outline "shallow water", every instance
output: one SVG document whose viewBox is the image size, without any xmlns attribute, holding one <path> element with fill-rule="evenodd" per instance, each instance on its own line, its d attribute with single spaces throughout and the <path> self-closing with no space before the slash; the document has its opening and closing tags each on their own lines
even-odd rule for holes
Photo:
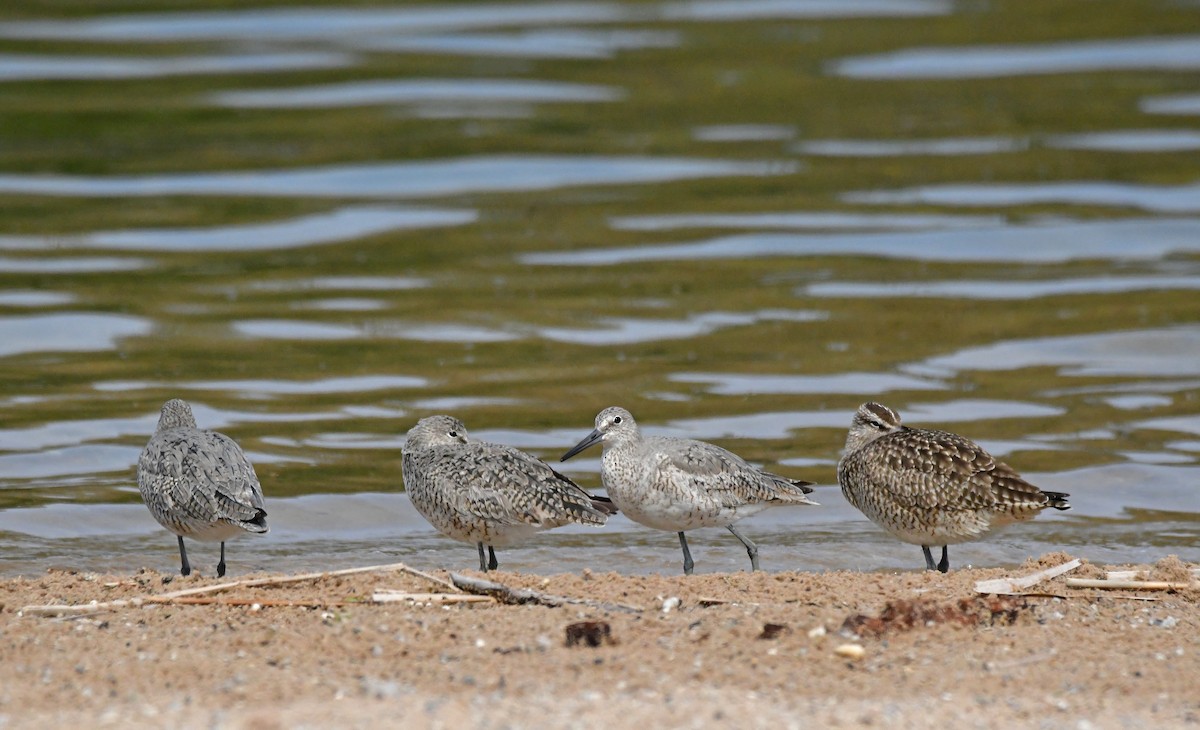
<svg viewBox="0 0 1200 730">
<path fill-rule="evenodd" d="M 595 412 L 612 403 L 629 407 L 649 432 L 714 440 L 776 471 L 816 481 L 819 506 L 768 511 L 742 523 L 769 569 L 919 569 L 920 549 L 893 541 L 846 504 L 835 484 L 835 467 L 854 408 L 872 398 L 894 406 L 909 423 L 966 433 L 1044 488 L 1068 492 L 1075 507 L 950 550 L 953 565 L 1001 565 L 1060 548 L 1098 562 L 1147 562 L 1169 553 L 1200 562 L 1200 183 L 1196 168 L 1200 9 L 1110 2 L 1050 11 L 1034 0 L 985 7 L 910 0 L 423 5 L 403 8 L 306 7 L 129 14 L 118 4 L 93 3 L 86 17 L 51 17 L 40 2 L 18 0 L 0 29 L 0 77 L 9 100 L 0 179 L 0 575 L 35 574 L 50 566 L 119 571 L 176 568 L 175 544 L 141 506 L 132 469 L 167 397 L 188 398 L 201 425 L 236 437 L 255 464 L 267 494 L 272 532 L 229 544 L 230 572 L 332 568 L 400 560 L 422 568 L 474 566 L 474 548 L 439 537 L 403 495 L 398 462 L 406 430 L 424 414 L 458 414 L 477 437 L 525 448 L 552 462 L 591 429 Z M 498 553 L 504 569 L 677 573 L 682 562 L 676 538 L 615 518 L 605 529 L 570 527 Z M 711 528 L 689 537 L 700 572 L 745 570 L 746 553 L 727 531 Z M 555 467 L 597 489 L 599 449 Z M 216 546 L 194 545 L 193 563 L 211 573 Z"/>
</svg>

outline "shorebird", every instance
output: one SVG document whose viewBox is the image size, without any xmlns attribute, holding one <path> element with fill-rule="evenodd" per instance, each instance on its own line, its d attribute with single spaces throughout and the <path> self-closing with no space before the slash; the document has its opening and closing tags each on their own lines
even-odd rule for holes
<svg viewBox="0 0 1200 730">
<path fill-rule="evenodd" d="M 902 541 L 922 546 L 928 570 L 949 571 L 948 545 L 975 540 L 1004 525 L 1032 518 L 1044 508 L 1069 509 L 1068 494 L 1043 491 L 1022 479 L 1018 473 L 967 438 L 948 432 L 902 426 L 900 416 L 891 408 L 869 401 L 858 408 L 847 437 L 845 452 L 838 465 L 838 481 L 847 500 L 876 524 Z M 935 564 L 929 547 L 941 544 L 941 560 Z"/>
<path fill-rule="evenodd" d="M 684 574 L 692 574 L 694 565 L 685 536 L 686 531 L 703 527 L 725 527 L 746 547 L 753 570 L 760 570 L 757 546 L 734 527 L 733 523 L 770 507 L 788 505 L 816 505 L 804 495 L 812 492 L 808 482 L 790 479 L 760 470 L 733 453 L 713 444 L 690 439 L 643 435 L 630 412 L 621 407 L 609 407 L 597 414 L 594 430 L 560 458 L 563 462 L 597 443 L 603 443 L 601 478 L 608 495 L 621 512 L 634 521 L 651 528 L 677 533 L 684 556 Z"/>
<path fill-rule="evenodd" d="M 452 539 L 477 544 L 481 572 L 499 568 L 494 547 L 516 544 L 541 531 L 573 523 L 603 526 L 615 509 L 607 499 L 593 496 L 537 458 L 509 446 L 471 439 L 462 421 L 444 414 L 421 419 L 408 433 L 403 450 L 402 469 L 404 484 L 414 506 L 435 528 Z"/>
<path fill-rule="evenodd" d="M 163 404 L 155 433 L 141 454 L 137 469 L 138 486 L 145 504 L 158 522 L 177 536 L 181 562 L 181 574 L 187 577 L 191 572 L 183 537 L 221 543 L 217 575 L 225 576 L 225 540 L 243 532 L 266 533 L 268 529 L 261 486 L 253 468 L 236 442 L 220 433 L 198 429 L 191 407 L 184 400 L 172 399 Z"/>
</svg>

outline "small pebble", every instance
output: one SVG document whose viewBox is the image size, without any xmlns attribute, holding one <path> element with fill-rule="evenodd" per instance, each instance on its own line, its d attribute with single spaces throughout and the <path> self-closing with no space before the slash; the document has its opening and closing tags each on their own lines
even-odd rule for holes
<svg viewBox="0 0 1200 730">
<path fill-rule="evenodd" d="M 855 660 L 862 659 L 866 653 L 865 649 L 861 645 L 855 644 L 843 644 L 836 647 L 833 652 L 837 655 Z"/>
</svg>

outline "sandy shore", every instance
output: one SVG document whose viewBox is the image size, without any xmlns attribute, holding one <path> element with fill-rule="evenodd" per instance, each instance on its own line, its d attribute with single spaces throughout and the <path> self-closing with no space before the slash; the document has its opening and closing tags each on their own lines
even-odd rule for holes
<svg viewBox="0 0 1200 730">
<path fill-rule="evenodd" d="M 114 601 L 228 582 L 204 577 L 181 578 L 145 571 L 130 577 L 56 572 L 1 582 L 3 653 L 0 663 L 0 727 L 49 727 L 72 723 L 128 727 L 362 727 L 404 723 L 404 727 L 703 727 L 720 723 L 759 727 L 868 726 L 903 727 L 1167 727 L 1200 725 L 1200 593 L 1068 588 L 1068 577 L 1104 577 L 1101 567 L 1089 565 L 1031 588 L 1039 594 L 1011 600 L 977 595 L 976 580 L 1025 574 L 1068 559 L 1057 553 L 1016 568 L 927 573 L 747 573 L 670 576 L 488 574 L 505 585 L 643 609 L 639 612 L 585 605 L 370 603 L 378 591 L 447 592 L 444 587 L 404 572 L 374 572 L 273 586 L 241 587 L 192 599 L 222 603 L 123 605 L 75 617 L 23 614 L 23 606 Z M 1179 579 L 1180 562 L 1170 559 L 1141 568 L 1154 578 Z M 568 647 L 568 632 L 582 641 Z"/>
</svg>

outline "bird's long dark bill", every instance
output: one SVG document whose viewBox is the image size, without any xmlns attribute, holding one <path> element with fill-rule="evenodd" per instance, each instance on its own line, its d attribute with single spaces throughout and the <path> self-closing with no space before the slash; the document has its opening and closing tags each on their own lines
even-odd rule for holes
<svg viewBox="0 0 1200 730">
<path fill-rule="evenodd" d="M 593 430 L 590 434 L 563 455 L 559 461 L 565 461 L 567 460 L 602 440 L 603 436 L 598 430 Z"/>
</svg>

